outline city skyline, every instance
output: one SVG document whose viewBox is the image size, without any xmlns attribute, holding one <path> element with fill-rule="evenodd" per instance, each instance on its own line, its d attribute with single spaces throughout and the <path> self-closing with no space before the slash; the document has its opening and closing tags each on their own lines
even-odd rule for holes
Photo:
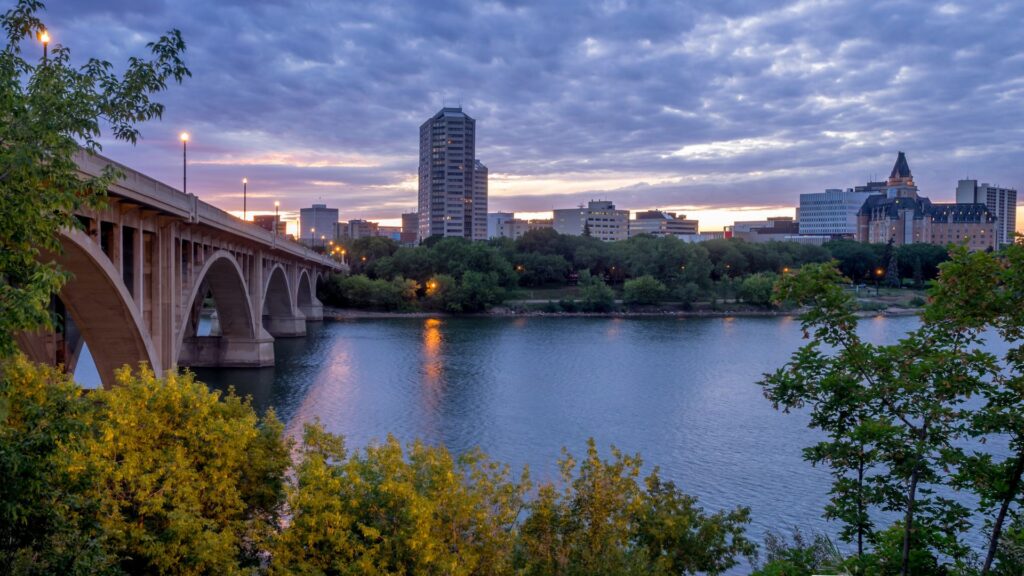
<svg viewBox="0 0 1024 576">
<path fill-rule="evenodd" d="M 195 5 L 154 1 L 137 3 L 51 2 L 47 16 L 54 43 L 71 46 L 73 55 L 94 54 L 117 63 L 167 27 L 180 27 L 189 47 L 185 56 L 195 76 L 161 98 L 167 106 L 163 121 L 146 124 L 136 149 L 104 141 L 106 155 L 180 188 L 179 131 L 189 130 L 189 190 L 224 209 L 240 212 L 241 178 L 248 177 L 250 214 L 273 212 L 273 200 L 281 200 L 284 217 L 317 201 L 341 209 L 341 219 L 363 218 L 393 223 L 416 206 L 417 125 L 442 106 L 461 104 L 483 127 L 476 154 L 490 167 L 490 211 L 540 212 L 601 198 L 636 211 L 656 208 L 683 213 L 711 231 L 736 220 L 791 213 L 799 194 L 853 186 L 885 174 L 896 149 L 910 153 L 921 192 L 938 201 L 952 200 L 961 177 L 1019 189 L 1021 175 L 1012 153 L 1022 145 L 1016 99 L 1024 66 L 1021 47 L 998 27 L 1023 15 L 1023 7 L 1004 3 L 929 3 L 775 2 L 766 9 L 731 3 L 650 8 L 609 1 L 601 5 L 453 4 L 426 9 L 416 5 Z M 473 25 L 457 27 L 445 23 L 445 15 L 459 10 Z"/>
</svg>

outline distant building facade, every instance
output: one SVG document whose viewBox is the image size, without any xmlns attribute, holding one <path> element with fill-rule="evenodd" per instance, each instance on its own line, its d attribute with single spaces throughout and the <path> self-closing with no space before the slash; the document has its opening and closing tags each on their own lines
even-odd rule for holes
<svg viewBox="0 0 1024 576">
<path fill-rule="evenodd" d="M 415 212 L 411 213 L 403 213 L 401 217 L 402 225 L 401 224 L 400 244 L 407 246 L 412 246 L 416 245 L 419 233 L 418 217 L 418 213 Z"/>
<path fill-rule="evenodd" d="M 855 238 L 857 234 L 858 214 L 865 201 L 876 192 L 864 190 L 860 191 L 835 189 L 828 189 L 823 192 L 800 194 L 799 212 L 799 235 L 820 235 L 841 238 Z"/>
<path fill-rule="evenodd" d="M 418 224 L 420 241 L 432 236 L 457 237 L 479 240 L 486 239 L 486 174 L 482 182 L 476 178 L 475 171 L 478 164 L 475 155 L 475 120 L 464 113 L 460 107 L 445 107 L 420 126 L 420 150 L 418 181 Z"/>
<path fill-rule="evenodd" d="M 354 219 L 339 225 L 339 237 L 352 239 L 356 239 L 379 236 L 379 224 L 375 222 L 359 219 Z"/>
<path fill-rule="evenodd" d="M 679 216 L 673 212 L 665 212 L 658 210 L 647 210 L 649 211 L 637 212 L 629 226 L 629 237 L 645 234 L 661 237 L 666 236 L 676 236 L 693 235 L 698 233 L 698 220 L 687 220 L 685 215 Z"/>
<path fill-rule="evenodd" d="M 287 236 L 287 223 L 281 220 L 278 215 L 254 215 L 253 220 L 254 224 L 268 231 L 274 232 L 276 227 L 277 234 L 283 236 Z"/>
<path fill-rule="evenodd" d="M 996 217 L 984 203 L 932 203 L 927 197 L 919 196 L 904 153 L 899 151 L 897 160 L 888 180 L 885 194 L 871 195 L 858 212 L 858 241 L 872 243 L 887 243 L 891 240 L 896 245 L 927 243 L 942 245 L 951 243 L 964 244 L 971 250 L 983 250 L 996 248 Z"/>
<path fill-rule="evenodd" d="M 489 213 L 487 216 L 487 238 L 489 239 L 503 237 L 503 228 L 505 223 L 516 218 L 513 212 L 497 212 L 495 213 Z"/>
<path fill-rule="evenodd" d="M 799 225 L 794 217 L 782 216 L 778 217 L 771 217 L 761 221 L 737 221 L 731 226 L 726 226 L 726 237 L 735 238 L 757 243 L 773 241 L 787 241 L 799 234 Z"/>
<path fill-rule="evenodd" d="M 309 208 L 300 208 L 299 233 L 299 241 L 309 245 L 320 245 L 322 235 L 326 239 L 335 239 L 334 234 L 339 218 L 339 209 L 328 208 L 325 204 L 314 204 Z"/>
<path fill-rule="evenodd" d="M 553 211 L 553 227 L 558 233 L 578 236 L 588 234 L 603 241 L 612 241 L 628 239 L 629 233 L 629 210 L 617 210 L 611 201 L 590 201 L 586 207 L 582 207 L 567 209 L 557 209 Z"/>
<path fill-rule="evenodd" d="M 1014 243 L 1015 239 L 1016 224 L 1017 190 L 993 186 L 987 183 L 978 184 L 977 180 L 965 179 L 959 181 L 956 192 L 956 203 L 961 204 L 984 204 L 996 219 L 996 246 L 1000 246 Z"/>
</svg>

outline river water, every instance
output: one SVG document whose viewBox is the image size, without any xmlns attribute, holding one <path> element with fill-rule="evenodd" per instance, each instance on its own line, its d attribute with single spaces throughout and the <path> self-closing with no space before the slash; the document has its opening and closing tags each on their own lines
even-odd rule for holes
<svg viewBox="0 0 1024 576">
<path fill-rule="evenodd" d="M 351 449 L 394 435 L 404 442 L 419 438 L 444 445 L 456 453 L 475 446 L 518 469 L 528 464 L 533 480 L 557 480 L 557 462 L 563 447 L 580 455 L 591 436 L 605 455 L 610 445 L 643 456 L 646 467 L 656 466 L 710 511 L 745 505 L 752 509 L 751 535 L 757 539 L 767 530 L 836 531 L 821 518 L 831 480 L 826 470 L 808 465 L 800 452 L 819 438 L 802 413 L 784 414 L 773 409 L 756 383 L 764 373 L 780 367 L 803 342 L 798 320 L 787 318 L 674 318 L 482 317 L 365 319 L 311 324 L 307 337 L 276 341 L 276 367 L 260 370 L 198 370 L 198 376 L 212 386 L 252 396 L 257 408 L 274 407 L 290 434 L 301 435 L 302 424 L 319 419 L 329 431 L 344 435 Z M 870 342 L 890 343 L 919 325 L 916 317 L 863 319 L 859 329 Z"/>
</svg>

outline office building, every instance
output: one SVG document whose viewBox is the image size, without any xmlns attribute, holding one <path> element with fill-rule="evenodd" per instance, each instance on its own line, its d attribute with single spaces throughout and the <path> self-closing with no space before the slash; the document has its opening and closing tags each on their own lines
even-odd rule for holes
<svg viewBox="0 0 1024 576">
<path fill-rule="evenodd" d="M 457 237 L 486 240 L 486 175 L 482 181 L 475 177 L 478 164 L 483 171 L 483 165 L 478 163 L 475 156 L 475 120 L 464 113 L 461 108 L 445 107 L 420 126 L 420 150 L 418 184 L 418 215 L 419 239 L 423 240 L 432 236 Z"/>
<path fill-rule="evenodd" d="M 339 223 L 338 228 L 339 233 L 337 238 L 342 238 L 357 239 L 378 236 L 379 231 L 379 227 L 378 223 L 360 219 L 354 219 L 347 222 Z"/>
<path fill-rule="evenodd" d="M 637 213 L 629 225 L 629 236 L 633 237 L 642 234 L 649 234 L 655 236 L 676 236 L 693 235 L 698 233 L 698 220 L 687 220 L 685 215 L 679 216 L 673 212 L 665 212 L 658 210 L 650 210 Z"/>
<path fill-rule="evenodd" d="M 731 226 L 726 227 L 727 237 L 735 238 L 755 243 L 774 241 L 790 241 L 799 234 L 799 224 L 794 217 L 770 217 L 765 220 L 757 221 L 737 221 Z"/>
<path fill-rule="evenodd" d="M 562 234 L 573 235 L 588 235 L 604 241 L 627 240 L 629 233 L 629 210 L 617 210 L 611 201 L 590 201 L 587 205 L 569 209 L 557 209 L 553 211 L 553 226 L 556 231 Z"/>
<path fill-rule="evenodd" d="M 266 230 L 273 232 L 276 228 L 279 235 L 283 236 L 287 235 L 287 223 L 281 220 L 278 215 L 254 215 L 253 220 L 254 224 Z"/>
<path fill-rule="evenodd" d="M 507 237 L 503 235 L 504 224 L 515 219 L 514 213 L 510 212 L 497 212 L 487 214 L 487 238 L 489 239 L 501 237 Z"/>
<path fill-rule="evenodd" d="M 996 219 L 996 247 L 1015 242 L 1017 197 L 1017 190 L 993 186 L 987 183 L 978 184 L 977 180 L 965 179 L 959 181 L 956 192 L 956 203 L 961 204 L 985 204 L 989 211 Z"/>
<path fill-rule="evenodd" d="M 308 245 L 321 245 L 324 241 L 335 239 L 334 234 L 339 218 L 339 209 L 329 208 L 324 204 L 314 204 L 309 208 L 300 209 L 299 232 L 299 240 Z"/>
<path fill-rule="evenodd" d="M 487 215 L 488 203 L 488 168 L 479 161 L 474 160 L 472 202 L 466 206 L 466 214 L 471 230 L 471 240 L 482 240 L 487 239 L 488 223 Z"/>
<path fill-rule="evenodd" d="M 418 218 L 418 213 L 413 212 L 411 213 L 403 213 L 401 216 L 401 226 L 400 243 L 405 246 L 412 246 L 416 245 L 419 233 Z"/>
<path fill-rule="evenodd" d="M 857 233 L 858 214 L 865 201 L 871 196 L 879 192 L 867 189 L 872 186 L 872 182 L 861 191 L 834 189 L 828 189 L 823 192 L 800 194 L 799 213 L 799 235 L 822 235 L 837 238 L 855 238 Z"/>
</svg>

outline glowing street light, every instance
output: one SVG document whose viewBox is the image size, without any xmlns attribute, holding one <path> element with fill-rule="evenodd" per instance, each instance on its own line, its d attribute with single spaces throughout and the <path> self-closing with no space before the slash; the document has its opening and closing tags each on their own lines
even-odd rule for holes
<svg viewBox="0 0 1024 576">
<path fill-rule="evenodd" d="M 50 41 L 50 37 L 47 30 L 43 29 L 39 34 L 38 38 L 43 45 L 44 50 L 43 57 L 44 62 L 46 62 L 48 57 L 48 45 Z"/>
<path fill-rule="evenodd" d="M 247 181 L 248 183 L 247 177 L 243 177 L 242 181 L 243 185 L 243 220 L 246 220 L 247 212 Z"/>
<path fill-rule="evenodd" d="M 189 132 L 181 132 L 179 136 L 183 146 L 183 193 L 187 193 L 187 144 L 190 138 Z"/>
</svg>

